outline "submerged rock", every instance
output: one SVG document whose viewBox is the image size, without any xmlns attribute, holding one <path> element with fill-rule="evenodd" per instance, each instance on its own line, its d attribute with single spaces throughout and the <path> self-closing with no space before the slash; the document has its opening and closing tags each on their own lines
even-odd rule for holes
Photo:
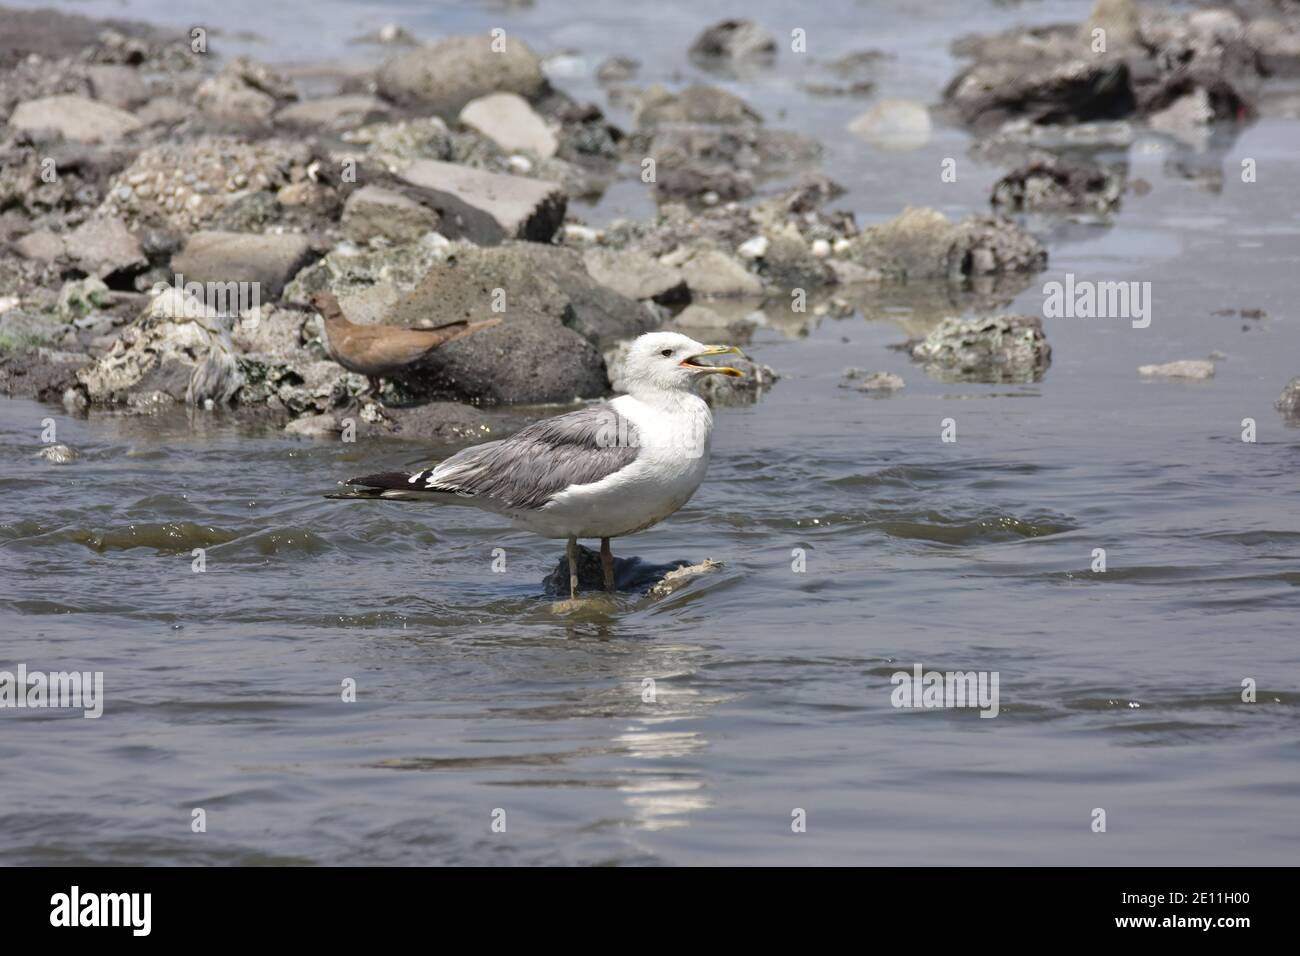
<svg viewBox="0 0 1300 956">
<path fill-rule="evenodd" d="M 1087 211 L 1103 214 L 1111 212 L 1118 207 L 1125 184 L 1122 177 L 1102 167 L 1060 160 L 1048 155 L 1021 166 L 994 183 L 991 201 L 994 208 L 1002 212 L 1042 212 Z"/>
<path fill-rule="evenodd" d="M 1284 389 L 1275 403 L 1275 407 L 1290 421 L 1300 424 L 1300 376 L 1292 379 Z"/>
<path fill-rule="evenodd" d="M 860 369 L 847 369 L 844 374 L 840 387 L 853 389 L 858 391 L 890 394 L 905 387 L 905 382 L 902 377 L 892 373 L 880 371 L 869 374 Z"/>
<path fill-rule="evenodd" d="M 1051 350 L 1038 317 L 1009 314 L 977 319 L 947 318 L 923 340 L 909 342 L 907 348 L 913 360 L 923 364 L 927 373 L 938 380 L 949 382 L 1022 383 L 1039 381 L 1050 364 Z"/>
<path fill-rule="evenodd" d="M 663 597 L 679 589 L 698 575 L 713 572 L 723 567 L 722 563 L 710 559 L 697 563 L 681 560 L 664 564 L 651 564 L 638 557 L 622 558 L 614 555 L 615 586 L 617 591 L 647 594 L 656 597 Z M 594 592 L 604 593 L 603 569 L 598 551 L 578 544 L 578 581 L 579 599 Z M 570 593 L 570 572 L 566 555 L 561 555 L 555 567 L 542 582 L 544 592 L 550 596 L 568 597 Z"/>
<path fill-rule="evenodd" d="M 750 19 L 729 19 L 713 24 L 699 34 L 689 49 L 690 58 L 704 68 L 734 70 L 750 65 L 761 65 L 769 63 L 775 58 L 777 49 L 775 40 L 769 32 Z"/>
<path fill-rule="evenodd" d="M 918 149 L 926 145 L 930 138 L 932 126 L 928 108 L 923 104 L 915 101 L 900 99 L 882 100 L 852 121 L 848 127 L 850 132 L 879 149 L 904 151 Z"/>
<path fill-rule="evenodd" d="M 1215 367 L 1213 361 L 1201 360 L 1180 360 L 1162 364 L 1151 364 L 1140 366 L 1138 370 L 1139 374 L 1145 377 L 1170 378 L 1205 380 L 1213 377 L 1215 373 Z"/>
<path fill-rule="evenodd" d="M 59 465 L 68 464 L 80 457 L 80 453 L 74 448 L 63 443 L 57 443 L 44 446 L 36 455 L 41 458 L 50 463 Z"/>
</svg>

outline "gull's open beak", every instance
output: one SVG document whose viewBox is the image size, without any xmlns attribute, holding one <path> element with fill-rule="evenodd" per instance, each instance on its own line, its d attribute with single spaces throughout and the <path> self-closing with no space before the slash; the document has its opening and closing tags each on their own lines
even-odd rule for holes
<svg viewBox="0 0 1300 956">
<path fill-rule="evenodd" d="M 705 356 L 725 354 L 735 354 L 744 358 L 743 354 L 738 347 L 732 346 L 717 345 L 709 346 L 703 351 L 685 359 L 680 363 L 681 367 L 691 369 L 705 373 L 718 373 L 733 377 L 743 377 L 744 373 L 738 369 L 730 367 L 699 364 L 696 360 Z"/>
</svg>

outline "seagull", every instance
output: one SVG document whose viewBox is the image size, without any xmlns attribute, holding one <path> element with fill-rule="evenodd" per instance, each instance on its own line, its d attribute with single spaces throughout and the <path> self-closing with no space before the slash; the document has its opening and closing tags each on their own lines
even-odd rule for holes
<svg viewBox="0 0 1300 956">
<path fill-rule="evenodd" d="M 713 422 L 710 408 L 697 392 L 706 375 L 744 376 L 738 369 L 701 363 L 703 357 L 742 352 L 734 346 L 705 345 L 675 331 L 643 334 L 632 343 L 625 359 L 623 382 L 626 395 L 534 423 L 508 438 L 468 447 L 433 467 L 412 474 L 395 472 L 366 475 L 346 482 L 362 490 L 329 497 L 468 504 L 506 517 L 517 528 L 566 542 L 571 597 L 577 598 L 577 539 L 600 538 L 604 589 L 614 591 L 614 562 L 609 540 L 652 527 L 684 506 L 703 481 L 709 460 Z"/>
<path fill-rule="evenodd" d="M 350 322 L 343 314 L 335 294 L 322 291 L 312 296 L 310 302 L 323 319 L 325 346 L 331 358 L 346 369 L 367 376 L 368 393 L 378 394 L 379 378 L 390 376 L 424 357 L 447 342 L 501 322 L 500 317 L 474 322 L 460 320 L 430 329 L 412 329 L 378 325 L 361 325 Z"/>
</svg>

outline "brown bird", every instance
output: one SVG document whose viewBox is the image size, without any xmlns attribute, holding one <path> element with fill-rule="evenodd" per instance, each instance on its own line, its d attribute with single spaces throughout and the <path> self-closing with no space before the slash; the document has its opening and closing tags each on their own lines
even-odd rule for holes
<svg viewBox="0 0 1300 956">
<path fill-rule="evenodd" d="M 343 315 L 336 296 L 329 292 L 320 292 L 311 296 L 310 303 L 324 320 L 325 344 L 330 357 L 347 370 L 366 376 L 368 381 L 367 393 L 378 394 L 380 377 L 389 377 L 423 358 L 447 342 L 500 323 L 500 317 L 478 321 L 460 320 L 430 329 L 415 329 L 376 325 L 362 325 L 351 322 Z"/>
</svg>

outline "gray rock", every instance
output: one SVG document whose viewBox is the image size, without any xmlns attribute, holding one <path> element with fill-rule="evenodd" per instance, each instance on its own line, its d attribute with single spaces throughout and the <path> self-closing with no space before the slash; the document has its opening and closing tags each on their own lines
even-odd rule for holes
<svg viewBox="0 0 1300 956">
<path fill-rule="evenodd" d="M 635 78 L 641 66 L 640 61 L 626 56 L 614 56 L 606 59 L 597 67 L 596 74 L 597 81 L 603 84 L 621 83 Z"/>
<path fill-rule="evenodd" d="M 398 168 L 397 175 L 406 183 L 420 190 L 441 213 L 447 234 L 463 236 L 481 245 L 495 244 L 511 237 L 548 243 L 563 222 L 567 200 L 557 183 L 496 174 L 465 166 L 431 160 L 414 160 Z"/>
<path fill-rule="evenodd" d="M 188 397 L 200 404 L 213 395 L 230 397 L 242 382 L 242 375 L 224 358 L 209 359 L 210 351 L 219 350 L 229 355 L 233 350 L 220 328 L 206 326 L 203 320 L 164 321 L 142 322 L 126 327 L 107 353 L 76 374 L 91 402 L 103 404 L 126 404 L 159 391 L 177 403 Z M 197 388 L 190 384 L 197 379 Z"/>
<path fill-rule="evenodd" d="M 305 101 L 287 106 L 275 113 L 274 120 L 277 124 L 307 130 L 351 130 L 366 124 L 386 119 L 391 111 L 388 104 L 376 97 L 364 94 L 350 94 Z"/>
<path fill-rule="evenodd" d="M 15 129 L 29 131 L 53 129 L 61 133 L 66 139 L 89 143 L 94 142 L 112 143 L 124 138 L 142 127 L 142 123 L 130 114 L 115 107 L 76 95 L 58 95 L 20 103 L 9 117 L 9 125 Z"/>
<path fill-rule="evenodd" d="M 359 423 L 358 434 L 362 436 L 383 435 L 409 439 L 430 440 L 446 444 L 471 444 L 495 437 L 492 426 L 493 419 L 482 411 L 472 406 L 455 402 L 429 402 L 422 405 L 385 408 L 378 421 Z"/>
<path fill-rule="evenodd" d="M 130 110 L 148 101 L 150 97 L 150 90 L 135 67 L 116 64 L 93 64 L 85 68 L 92 93 L 95 99 L 122 110 Z"/>
<path fill-rule="evenodd" d="M 275 234 L 263 235 L 210 231 L 201 231 L 192 235 L 181 252 L 171 260 L 173 272 L 184 274 L 186 281 L 211 282 L 255 282 L 260 284 L 260 298 L 263 303 L 277 298 L 286 284 L 312 257 L 311 243 L 306 236 L 295 234 Z"/>
<path fill-rule="evenodd" d="M 368 185 L 351 193 L 345 203 L 341 223 L 344 234 L 355 242 L 363 244 L 378 236 L 395 243 L 413 242 L 421 236 L 438 228 L 440 220 L 437 212 L 397 192 L 372 185 Z"/>
<path fill-rule="evenodd" d="M 651 564 L 638 557 L 620 557 L 616 555 L 614 559 L 615 587 L 618 592 L 644 593 L 656 597 L 663 597 L 680 588 L 699 575 L 721 569 L 722 563 L 710 559 L 697 563 L 681 560 L 665 564 Z M 579 600 L 604 594 L 603 568 L 599 552 L 580 544 L 578 548 L 578 578 Z M 568 598 L 570 594 L 570 571 L 566 556 L 561 555 L 555 567 L 542 582 L 546 595 Z"/>
<path fill-rule="evenodd" d="M 720 88 L 704 84 L 692 84 L 677 94 L 656 83 L 641 94 L 635 109 L 635 121 L 640 128 L 647 128 L 665 124 L 759 125 L 763 118 L 741 98 Z"/>
<path fill-rule="evenodd" d="M 948 382 L 1021 383 L 1039 381 L 1050 363 L 1051 352 L 1038 317 L 1019 315 L 1000 315 L 987 318 L 967 319 L 947 318 L 923 340 L 907 343 L 912 359 L 923 364 L 928 374 L 940 381 Z"/>
<path fill-rule="evenodd" d="M 853 120 L 848 127 L 850 132 L 879 149 L 902 151 L 919 149 L 929 142 L 932 126 L 928 109 L 924 104 L 915 101 L 902 99 L 886 99 L 876 104 Z"/>
<path fill-rule="evenodd" d="M 434 351 L 422 366 L 418 381 L 413 383 L 423 395 L 487 403 L 532 403 L 559 402 L 604 395 L 609 387 L 600 353 L 587 339 L 546 315 L 516 315 L 501 324 L 452 341 Z"/>
<path fill-rule="evenodd" d="M 451 37 L 433 44 L 408 50 L 394 56 L 377 73 L 379 91 L 388 98 L 403 104 L 421 103 L 444 117 L 454 117 L 471 100 L 495 92 L 513 92 L 533 102 L 544 95 L 548 88 L 539 59 L 524 43 L 511 37 L 503 39 L 504 47 L 499 53 L 492 50 L 493 38 L 487 34 Z"/>
<path fill-rule="evenodd" d="M 635 336 L 657 325 L 657 319 L 645 306 L 598 283 L 587 273 L 582 256 L 572 249 L 513 241 L 496 247 L 459 249 L 444 261 L 433 263 L 416 289 L 394 307 L 384 321 L 401 326 L 437 325 L 462 319 L 478 320 L 501 316 L 507 325 L 517 319 L 529 321 L 540 315 L 561 323 L 598 346 Z M 493 311 L 498 301 L 505 311 Z"/>
<path fill-rule="evenodd" d="M 1288 420 L 1300 422 L 1300 376 L 1292 379 L 1284 389 L 1274 405 Z"/>
<path fill-rule="evenodd" d="M 881 371 L 868 374 L 859 369 L 849 369 L 846 373 L 840 387 L 853 389 L 858 391 L 890 394 L 905 387 L 905 380 L 897 374 Z"/>
<path fill-rule="evenodd" d="M 1047 258 L 1046 250 L 1038 240 L 1009 220 L 999 217 L 973 217 L 955 225 L 934 209 L 909 207 L 895 219 L 866 229 L 851 241 L 847 255 L 852 261 L 889 279 L 947 278 L 956 281 L 972 277 L 1012 272 L 1032 272 L 1044 268 Z"/>
<path fill-rule="evenodd" d="M 50 463 L 59 465 L 68 464 L 80 457 L 80 453 L 72 447 L 62 443 L 48 444 L 37 453 L 37 457 L 41 458 Z"/>
<path fill-rule="evenodd" d="M 1087 211 L 1104 214 L 1114 211 L 1119 205 L 1124 188 L 1124 178 L 1102 167 L 1078 162 L 1067 162 L 1048 155 L 1021 166 L 1001 178 L 993 187 L 991 201 L 995 209 L 1006 213 L 1033 211 L 1040 212 Z"/>
<path fill-rule="evenodd" d="M 491 93 L 473 100 L 460 111 L 459 118 L 461 123 L 474 129 L 495 142 L 503 149 L 510 152 L 527 151 L 543 159 L 554 156 L 558 147 L 556 135 L 537 112 L 517 93 Z"/>
<path fill-rule="evenodd" d="M 730 19 L 713 24 L 696 37 L 689 50 L 689 55 L 697 64 L 707 68 L 734 69 L 739 66 L 766 64 L 775 58 L 777 48 L 775 39 L 769 32 L 751 20 L 745 19 Z"/>
<path fill-rule="evenodd" d="M 65 255 L 65 247 L 63 237 L 47 229 L 43 229 L 29 233 L 13 244 L 15 249 L 22 257 L 36 261 L 49 263 L 57 260 Z"/>
<path fill-rule="evenodd" d="M 1205 380 L 1214 377 L 1216 367 L 1212 361 L 1202 360 L 1180 360 L 1162 364 L 1151 364 L 1139 366 L 1138 371 L 1141 376 L 1148 377 Z"/>
<path fill-rule="evenodd" d="M 690 293 L 683 275 L 679 270 L 663 264 L 648 254 L 635 250 L 618 250 L 602 248 L 591 248 L 584 253 L 584 263 L 588 273 L 598 282 L 629 298 L 639 300 L 652 300 L 661 304 L 672 304 L 689 301 Z"/>
<path fill-rule="evenodd" d="M 87 221 L 68 234 L 65 240 L 66 254 L 82 271 L 102 279 L 113 273 L 138 271 L 149 265 L 140 244 L 119 217 L 97 217 Z"/>
<path fill-rule="evenodd" d="M 763 282 L 753 275 L 733 257 L 719 250 L 704 248 L 700 249 L 688 249 L 671 254 L 661 260 L 680 269 L 693 296 L 713 297 L 760 296 L 763 292 Z"/>
</svg>

